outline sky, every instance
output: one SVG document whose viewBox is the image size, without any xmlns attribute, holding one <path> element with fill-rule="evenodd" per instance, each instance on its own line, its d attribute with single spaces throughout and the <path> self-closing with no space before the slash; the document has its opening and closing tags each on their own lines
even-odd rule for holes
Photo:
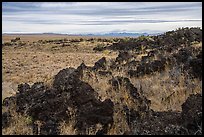
<svg viewBox="0 0 204 137">
<path fill-rule="evenodd" d="M 102 33 L 119 32 L 142 33 L 159 33 L 171 30 L 174 30 L 180 27 L 202 27 L 202 2 L 2 2 L 2 33 L 60 33 L 73 34 Z"/>
</svg>

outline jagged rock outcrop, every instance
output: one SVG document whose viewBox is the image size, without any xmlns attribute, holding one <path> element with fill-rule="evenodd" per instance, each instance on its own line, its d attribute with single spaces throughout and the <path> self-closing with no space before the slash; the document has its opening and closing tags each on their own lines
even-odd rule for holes
<svg viewBox="0 0 204 137">
<path fill-rule="evenodd" d="M 197 131 L 197 134 L 201 134 L 202 130 L 202 96 L 201 94 L 197 94 L 195 95 L 190 95 L 186 101 L 182 104 L 182 111 L 181 115 L 182 117 L 182 121 L 184 125 L 188 130 L 189 134 L 196 134 Z"/>
<path fill-rule="evenodd" d="M 2 106 L 9 107 L 16 104 L 16 97 L 14 96 L 10 96 L 12 97 L 6 97 L 3 101 Z"/>
<path fill-rule="evenodd" d="M 88 83 L 84 82 L 79 79 L 81 74 L 79 70 L 71 68 L 67 68 L 60 71 L 55 77 L 54 83 L 52 88 L 46 87 L 43 82 L 34 83 L 30 88 L 30 84 L 20 84 L 18 87 L 19 94 L 18 92 L 15 98 L 16 100 L 16 111 L 20 113 L 25 114 L 33 118 L 33 124 L 36 121 L 40 121 L 43 123 L 40 127 L 40 131 L 34 131 L 40 134 L 46 135 L 53 134 L 59 134 L 58 127 L 60 121 L 67 121 L 75 119 L 76 122 L 74 127 L 77 129 L 78 134 L 85 134 L 86 129 L 93 125 L 100 124 L 103 126 L 104 135 L 113 122 L 113 104 L 111 100 L 107 99 L 102 102 L 98 99 L 97 94 L 94 90 Z M 4 105 L 9 105 L 13 97 L 4 100 Z M 70 111 L 75 110 L 74 113 Z M 6 116 L 4 119 L 6 122 Z"/>
<path fill-rule="evenodd" d="M 170 111 L 161 112 L 157 112 L 150 109 L 151 113 L 152 114 L 147 117 L 146 117 L 141 121 L 135 118 L 138 114 L 137 112 L 131 109 L 128 109 L 125 105 L 124 108 L 129 117 L 129 120 L 132 120 L 134 124 L 133 125 L 133 132 L 135 132 L 131 134 L 146 135 L 201 135 L 202 133 L 202 98 L 201 94 L 198 94 L 194 95 L 190 95 L 186 101 L 182 104 L 182 113 Z"/>
<path fill-rule="evenodd" d="M 115 62 L 118 62 L 119 64 L 123 62 L 124 61 L 129 61 L 133 56 L 126 51 L 120 51 L 118 57 L 117 56 Z"/>
<path fill-rule="evenodd" d="M 102 57 L 102 58 L 98 60 L 95 64 L 92 69 L 95 70 L 97 70 L 102 69 L 102 70 L 106 69 L 106 64 L 107 62 L 105 57 Z"/>
<path fill-rule="evenodd" d="M 165 70 L 165 66 L 166 62 L 165 60 L 157 60 L 147 63 L 141 63 L 141 64 L 137 66 L 136 70 L 130 70 L 128 71 L 128 75 L 131 77 L 138 77 L 151 74 L 155 72 L 160 72 Z"/>
<path fill-rule="evenodd" d="M 124 77 L 117 76 L 117 77 L 112 78 L 109 82 L 112 86 L 112 87 L 115 91 L 116 92 L 120 92 L 121 88 L 125 88 L 122 90 L 127 93 L 127 97 L 124 92 L 124 96 L 122 98 L 123 101 L 121 102 L 123 105 L 123 110 L 121 111 L 124 111 L 126 115 L 127 122 L 129 125 L 130 126 L 131 121 L 134 120 L 141 120 L 150 115 L 151 115 L 150 107 L 151 101 L 146 98 L 141 92 L 142 92 L 141 89 L 139 90 L 132 84 L 128 78 Z M 133 105 L 134 103 L 134 108 L 130 108 L 133 106 L 127 106 L 126 103 L 128 102 L 132 102 Z"/>
<path fill-rule="evenodd" d="M 126 88 L 129 93 L 133 98 L 137 99 L 139 98 L 139 94 L 137 90 L 137 88 L 135 88 L 133 84 L 132 84 L 128 78 L 124 77 L 123 77 L 118 76 L 114 78 L 109 81 L 112 85 L 115 90 L 121 90 L 119 89 L 121 85 L 122 86 Z"/>
<path fill-rule="evenodd" d="M 143 46 L 144 47 L 147 47 L 151 49 L 158 49 L 158 47 L 162 47 L 165 51 L 167 48 L 170 53 L 172 50 L 173 49 L 183 44 L 183 45 L 187 46 L 191 45 L 191 42 L 198 41 L 196 42 L 201 42 L 202 40 L 202 30 L 199 28 L 182 28 L 174 31 L 169 31 L 163 34 L 155 36 L 150 36 L 144 37 L 146 36 L 141 36 L 137 38 L 129 38 L 128 40 L 126 39 L 121 39 L 110 46 L 106 47 L 106 49 L 115 50 L 126 50 L 124 51 L 131 50 L 141 50 Z"/>
<path fill-rule="evenodd" d="M 193 76 L 194 77 L 198 78 L 202 80 L 202 50 L 196 57 L 189 61 L 191 62 L 189 64 L 190 68 L 190 72 Z"/>
</svg>

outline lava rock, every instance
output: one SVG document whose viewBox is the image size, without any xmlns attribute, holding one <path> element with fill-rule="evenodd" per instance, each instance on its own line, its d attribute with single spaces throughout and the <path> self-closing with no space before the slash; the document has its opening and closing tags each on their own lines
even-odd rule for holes
<svg viewBox="0 0 204 137">
<path fill-rule="evenodd" d="M 140 115 L 139 112 L 133 109 L 129 109 L 128 106 L 124 105 L 126 106 L 123 106 L 123 111 L 125 112 L 126 116 L 126 120 L 129 126 L 131 126 L 132 121 L 139 120 L 140 119 Z"/>
<path fill-rule="evenodd" d="M 124 77 L 116 76 L 118 77 L 115 77 L 110 80 L 109 81 L 110 85 L 111 84 L 115 90 L 120 90 L 119 88 L 122 86 L 124 86 L 132 97 L 136 99 L 138 99 L 139 95 L 137 88 L 135 88 L 133 84 L 132 84 L 128 78 Z"/>
<path fill-rule="evenodd" d="M 193 134 L 197 131 L 202 127 L 202 98 L 201 94 L 197 94 L 195 95 L 190 95 L 186 101 L 182 104 L 182 112 L 181 114 L 184 125 L 188 130 L 191 133 L 189 134 Z"/>
<path fill-rule="evenodd" d="M 176 59 L 178 64 L 183 63 L 185 63 L 190 56 L 192 56 L 191 52 L 187 49 L 183 49 L 185 48 L 181 49 L 178 51 L 179 52 L 173 55 Z"/>
<path fill-rule="evenodd" d="M 33 121 L 42 121 L 43 125 L 41 128 L 40 134 L 47 135 L 54 134 L 58 134 L 58 131 L 56 131 L 58 127 L 57 123 L 61 121 L 69 121 L 71 118 L 76 120 L 76 124 L 75 126 L 79 133 L 84 133 L 88 127 L 95 125 L 98 123 L 102 124 L 104 133 L 107 132 L 108 126 L 113 124 L 113 102 L 109 99 L 104 100 L 106 101 L 101 102 L 98 98 L 98 94 L 94 90 L 89 84 L 85 82 L 80 80 L 81 71 L 83 71 L 83 64 L 76 69 L 69 68 L 60 71 L 55 77 L 53 87 L 48 88 L 41 82 L 34 83 L 31 87 L 27 84 L 19 86 L 19 90 L 22 90 L 16 96 L 16 107 L 17 107 L 16 111 L 21 113 L 26 114 L 32 117 Z M 76 116 L 71 117 L 70 113 L 74 114 Z M 40 133 L 37 130 L 36 133 Z M 50 122 L 46 121 L 53 120 Z M 72 108 L 71 110 L 67 108 Z M 72 110 L 76 110 L 72 112 Z"/>
<path fill-rule="evenodd" d="M 16 97 L 14 96 L 10 96 L 12 97 L 6 97 L 3 101 L 2 106 L 4 106 L 8 107 L 15 104 L 16 102 Z"/>
<path fill-rule="evenodd" d="M 103 57 L 97 61 L 93 67 L 93 70 L 104 69 L 106 69 L 106 59 L 107 58 Z"/>
<path fill-rule="evenodd" d="M 11 114 L 8 112 L 4 112 L 2 115 L 2 129 L 8 127 L 10 123 L 11 119 Z"/>
<path fill-rule="evenodd" d="M 194 78 L 195 77 L 198 78 L 202 80 L 202 57 L 201 59 L 195 58 L 191 60 L 189 64 L 190 64 L 190 68 L 191 68 L 190 72 Z"/>
<path fill-rule="evenodd" d="M 98 74 L 101 76 L 108 76 L 112 75 L 112 72 L 110 71 L 98 71 Z"/>
<path fill-rule="evenodd" d="M 76 69 L 69 67 L 71 68 L 67 68 L 59 71 L 59 72 L 54 78 L 53 86 L 54 88 L 63 90 L 64 85 L 65 87 L 65 82 L 70 78 L 72 74 L 75 70 Z M 76 80 L 77 78 L 78 77 L 75 78 Z M 71 77 L 73 78 L 75 77 Z"/>
<path fill-rule="evenodd" d="M 22 84 L 18 85 L 18 91 L 21 93 L 23 93 L 29 90 L 30 89 L 30 85 L 26 83 L 24 84 Z"/>
<path fill-rule="evenodd" d="M 130 53 L 129 55 L 129 52 L 125 51 L 119 51 L 119 54 L 117 58 L 116 57 L 116 62 L 121 63 L 124 61 L 128 61 L 133 57 Z"/>
<path fill-rule="evenodd" d="M 60 134 L 57 123 L 55 121 L 49 120 L 47 122 L 40 127 L 40 135 L 59 135 Z"/>
</svg>

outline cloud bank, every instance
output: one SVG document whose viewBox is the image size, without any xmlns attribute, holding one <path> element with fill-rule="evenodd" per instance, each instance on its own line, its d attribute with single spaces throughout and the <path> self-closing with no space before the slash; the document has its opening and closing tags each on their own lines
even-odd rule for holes
<svg viewBox="0 0 204 137">
<path fill-rule="evenodd" d="M 15 2 L 2 2 L 2 29 L 3 33 L 10 32 L 43 32 L 66 33 L 73 33 L 71 34 L 80 33 L 103 33 L 116 31 L 139 32 L 162 32 L 178 28 L 179 27 L 202 27 L 202 2 Z"/>
</svg>

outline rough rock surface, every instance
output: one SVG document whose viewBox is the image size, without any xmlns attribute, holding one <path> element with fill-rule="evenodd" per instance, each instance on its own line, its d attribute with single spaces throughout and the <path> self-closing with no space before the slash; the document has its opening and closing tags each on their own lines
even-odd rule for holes
<svg viewBox="0 0 204 137">
<path fill-rule="evenodd" d="M 124 110 L 126 111 L 127 115 L 127 120 L 131 121 L 134 124 L 130 125 L 132 126 L 132 132 L 128 134 L 145 135 L 201 135 L 202 133 L 202 96 L 199 94 L 195 94 L 197 95 L 192 95 L 183 103 L 182 108 L 182 113 L 170 111 L 162 112 L 156 112 L 150 109 L 151 113 L 152 114 L 148 116 L 143 119 L 142 120 L 138 119 L 138 115 L 137 111 L 130 109 L 129 110 L 127 106 L 124 106 Z"/>
<path fill-rule="evenodd" d="M 30 116 L 32 117 L 34 124 L 36 120 L 37 121 L 41 121 L 43 123 L 40 128 L 40 131 L 34 131 L 37 133 L 45 135 L 54 134 L 59 134 L 58 127 L 59 122 L 63 120 L 67 121 L 75 119 L 76 123 L 75 122 L 75 127 L 77 130 L 78 134 L 85 134 L 86 128 L 99 123 L 103 126 L 104 135 L 113 122 L 113 104 L 111 100 L 107 99 L 102 102 L 97 98 L 97 94 L 94 90 L 88 83 L 84 82 L 79 79 L 79 70 L 71 68 L 61 70 L 55 77 L 55 80 L 53 84 L 53 88 L 48 88 L 41 82 L 34 83 L 31 87 L 27 84 L 22 84 L 18 86 L 19 93 L 16 96 L 16 111 Z M 4 105 L 9 105 L 9 101 L 13 98 L 8 98 L 4 100 Z M 6 115 L 3 120 L 6 121 Z M 75 110 L 74 112 L 71 110 Z"/>
<path fill-rule="evenodd" d="M 4 128 L 8 127 L 11 121 L 11 114 L 8 112 L 4 112 L 2 115 L 2 128 Z"/>
<path fill-rule="evenodd" d="M 104 69 L 106 69 L 106 59 L 107 58 L 103 57 L 97 61 L 93 67 L 93 70 Z"/>
<path fill-rule="evenodd" d="M 196 133 L 196 131 L 200 130 L 202 126 L 202 98 L 201 94 L 197 94 L 195 95 L 190 95 L 190 96 L 182 106 L 182 114 L 181 112 L 182 120 L 183 122 L 185 127 L 187 128 L 191 135 L 192 134 Z"/>
</svg>

